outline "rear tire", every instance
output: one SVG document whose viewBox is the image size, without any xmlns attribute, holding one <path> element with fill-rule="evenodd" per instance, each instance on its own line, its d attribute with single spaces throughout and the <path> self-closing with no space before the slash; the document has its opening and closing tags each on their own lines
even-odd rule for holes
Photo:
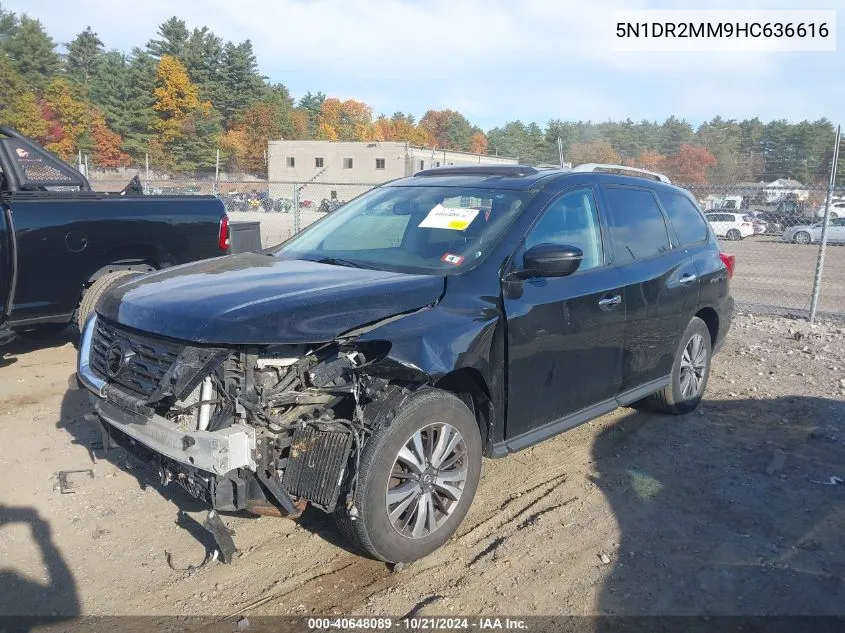
<svg viewBox="0 0 845 633">
<path fill-rule="evenodd" d="M 126 281 L 131 276 L 140 276 L 142 273 L 136 271 L 120 270 L 105 274 L 96 280 L 84 293 L 76 314 L 76 321 L 80 332 L 82 332 L 87 321 L 90 316 L 94 311 L 99 300 L 111 287 L 122 281 Z"/>
<path fill-rule="evenodd" d="M 739 230 L 735 229 L 732 229 L 727 232 L 726 237 L 729 240 L 734 241 L 738 241 L 742 239 L 742 236 Z"/>
<path fill-rule="evenodd" d="M 702 399 L 707 385 L 712 355 L 712 344 L 709 330 L 704 321 L 697 317 L 693 317 L 682 336 L 673 366 L 669 384 L 663 389 L 638 402 L 636 406 L 645 410 L 676 415 L 688 413 L 694 410 Z"/>
<path fill-rule="evenodd" d="M 354 500 L 357 516 L 354 521 L 343 506 L 334 513 L 341 533 L 358 549 L 377 559 L 392 563 L 416 560 L 429 554 L 444 544 L 452 535 L 465 517 L 476 491 L 480 474 L 482 448 L 477 422 L 467 406 L 453 394 L 441 390 L 427 389 L 411 397 L 390 425 L 376 431 L 365 444 L 360 462 Z"/>
</svg>

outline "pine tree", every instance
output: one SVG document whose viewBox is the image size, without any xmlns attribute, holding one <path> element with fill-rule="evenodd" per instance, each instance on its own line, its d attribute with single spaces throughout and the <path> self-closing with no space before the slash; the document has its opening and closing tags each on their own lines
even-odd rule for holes
<svg viewBox="0 0 845 633">
<path fill-rule="evenodd" d="M 190 34 L 184 21 L 174 16 L 160 25 L 157 31 L 159 38 L 148 42 L 147 47 L 147 51 L 151 56 L 157 60 L 166 55 L 178 58 L 181 58 L 184 54 Z"/>
<path fill-rule="evenodd" d="M 39 91 L 43 90 L 58 72 L 60 65 L 59 58 L 55 50 L 56 44 L 44 29 L 40 21 L 24 15 L 17 21 L 17 26 L 11 28 L 8 23 L 8 17 L 4 18 L 6 33 L 6 38 L 2 43 L 2 52 L 7 55 L 10 63 L 14 69 L 23 79 L 27 87 Z"/>
<path fill-rule="evenodd" d="M 298 106 L 298 110 L 303 113 L 306 124 L 305 135 L 306 138 L 315 138 L 317 132 L 318 120 L 322 107 L 323 103 L 326 99 L 326 95 L 322 92 L 318 92 L 313 95 L 309 90 L 300 100 Z"/>
<path fill-rule="evenodd" d="M 216 105 L 226 123 L 230 122 L 238 111 L 248 107 L 260 98 L 264 87 L 264 78 L 259 73 L 256 59 L 250 40 L 245 41 L 236 45 L 230 42 L 225 45 L 222 58 L 221 79 L 223 90 L 219 101 Z"/>
<path fill-rule="evenodd" d="M 74 40 L 66 45 L 68 51 L 66 60 L 67 70 L 69 76 L 87 87 L 96 69 L 98 60 L 103 52 L 103 43 L 89 25 L 83 32 L 78 34 Z"/>
</svg>

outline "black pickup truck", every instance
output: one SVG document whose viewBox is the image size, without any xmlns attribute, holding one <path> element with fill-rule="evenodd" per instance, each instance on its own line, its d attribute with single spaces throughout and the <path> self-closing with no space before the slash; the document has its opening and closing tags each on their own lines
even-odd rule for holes
<svg viewBox="0 0 845 633">
<path fill-rule="evenodd" d="M 15 333 L 36 337 L 62 330 L 73 321 L 83 321 L 102 292 L 119 277 L 136 272 L 147 272 L 189 262 L 227 254 L 229 250 L 229 223 L 223 203 L 214 196 L 188 195 L 145 196 L 137 178 L 122 191 L 113 193 L 93 192 L 87 179 L 79 172 L 16 131 L 0 126 L 0 302 L 0 345 L 12 339 Z"/>
</svg>

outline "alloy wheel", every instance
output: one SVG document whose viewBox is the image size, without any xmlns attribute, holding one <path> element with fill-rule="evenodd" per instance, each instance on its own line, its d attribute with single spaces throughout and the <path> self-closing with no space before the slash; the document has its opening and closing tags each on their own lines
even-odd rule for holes
<svg viewBox="0 0 845 633">
<path fill-rule="evenodd" d="M 414 432 L 400 450 L 395 460 L 389 477 L 385 500 L 388 517 L 393 528 L 401 535 L 408 538 L 422 538 L 442 527 L 459 503 L 468 474 L 467 451 L 463 435 L 449 423 L 434 423 Z"/>
<path fill-rule="evenodd" d="M 702 335 L 697 333 L 690 338 L 684 349 L 680 365 L 680 381 L 681 391 L 684 399 L 689 400 L 699 395 L 702 390 L 707 363 L 707 346 Z"/>
<path fill-rule="evenodd" d="M 794 241 L 799 244 L 806 244 L 810 243 L 811 239 L 809 233 L 804 231 L 800 231 L 794 235 Z"/>
</svg>

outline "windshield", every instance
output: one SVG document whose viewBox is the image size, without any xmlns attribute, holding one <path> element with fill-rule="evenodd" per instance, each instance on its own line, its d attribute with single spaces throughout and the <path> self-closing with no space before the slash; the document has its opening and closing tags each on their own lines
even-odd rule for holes
<svg viewBox="0 0 845 633">
<path fill-rule="evenodd" d="M 327 217 L 286 242 L 275 254 L 280 257 L 402 272 L 446 274 L 470 267 L 485 257 L 521 210 L 530 196 L 529 192 L 472 188 L 415 186 L 377 188 L 344 205 Z"/>
</svg>

